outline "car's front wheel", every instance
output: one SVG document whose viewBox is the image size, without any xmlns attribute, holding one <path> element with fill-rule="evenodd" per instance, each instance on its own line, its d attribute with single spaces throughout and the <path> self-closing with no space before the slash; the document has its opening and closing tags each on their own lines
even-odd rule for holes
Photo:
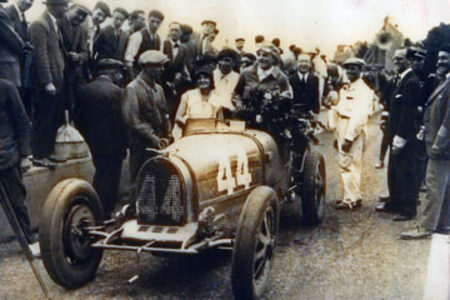
<svg viewBox="0 0 450 300">
<path fill-rule="evenodd" d="M 95 191 L 88 182 L 78 179 L 67 179 L 57 184 L 47 198 L 43 207 L 39 229 L 40 246 L 44 265 L 49 275 L 57 284 L 70 289 L 79 287 L 91 281 L 95 276 L 97 269 L 102 257 L 102 250 L 91 248 L 92 241 L 85 231 L 84 227 L 95 225 L 104 220 L 103 210 L 99 199 Z"/>
<path fill-rule="evenodd" d="M 236 299 L 259 299 L 264 292 L 268 282 L 273 260 L 278 231 L 279 219 L 279 203 L 275 191 L 269 187 L 262 186 L 257 188 L 248 196 L 241 213 L 237 231 L 232 261 L 232 282 L 233 292 Z"/>
<path fill-rule="evenodd" d="M 303 220 L 306 225 L 318 225 L 323 219 L 326 196 L 326 176 L 325 161 L 322 155 L 315 152 L 311 152 L 306 155 L 303 173 L 302 184 L 303 189 L 302 192 L 302 204 Z"/>
</svg>

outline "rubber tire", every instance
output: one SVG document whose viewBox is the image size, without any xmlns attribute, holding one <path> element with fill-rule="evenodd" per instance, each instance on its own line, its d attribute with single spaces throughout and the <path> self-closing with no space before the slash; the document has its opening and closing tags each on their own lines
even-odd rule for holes
<svg viewBox="0 0 450 300">
<path fill-rule="evenodd" d="M 276 244 L 276 239 L 278 234 L 279 218 L 279 202 L 275 192 L 272 188 L 265 186 L 261 186 L 252 191 L 248 197 L 241 212 L 235 242 L 232 259 L 232 271 L 231 275 L 233 292 L 235 299 L 260 299 L 269 280 L 266 280 L 262 289 L 256 291 L 253 280 L 253 261 L 255 249 L 256 238 L 256 233 L 262 221 L 262 218 L 268 206 L 272 206 L 275 213 L 275 238 L 274 249 Z M 270 272 L 271 264 L 268 271 Z"/>
<path fill-rule="evenodd" d="M 301 202 L 302 206 L 302 220 L 304 224 L 309 226 L 318 225 L 322 221 L 324 208 L 326 197 L 326 178 L 325 161 L 322 155 L 316 152 L 309 152 L 305 159 L 302 182 L 302 198 Z M 316 202 L 316 195 L 317 191 L 315 178 L 319 171 L 322 175 L 323 183 L 323 190 L 324 196 L 322 200 L 322 208 L 319 213 L 319 208 Z"/>
<path fill-rule="evenodd" d="M 93 187 L 86 181 L 79 179 L 68 179 L 60 182 L 54 187 L 45 202 L 42 210 L 39 228 L 39 237 L 43 263 L 49 275 L 54 282 L 68 289 L 72 289 L 80 287 L 91 281 L 95 276 L 99 265 L 101 261 L 103 251 L 100 249 L 92 249 L 92 254 L 86 262 L 79 266 L 74 266 L 69 263 L 66 257 L 64 248 L 63 235 L 63 230 L 67 215 L 72 207 L 78 204 L 76 201 L 78 196 L 83 196 L 84 200 L 80 200 L 89 207 L 94 216 L 97 221 L 104 221 L 104 216 L 103 209 L 100 200 Z"/>
</svg>

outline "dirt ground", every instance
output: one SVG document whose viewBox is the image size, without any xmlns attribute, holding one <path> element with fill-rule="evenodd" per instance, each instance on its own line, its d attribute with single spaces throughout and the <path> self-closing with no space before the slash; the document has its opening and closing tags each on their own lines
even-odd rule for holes
<svg viewBox="0 0 450 300">
<path fill-rule="evenodd" d="M 386 170 L 375 170 L 380 140 L 379 131 L 374 120 L 370 126 L 363 175 L 363 206 L 355 211 L 336 211 L 331 203 L 341 195 L 341 190 L 336 161 L 336 153 L 332 147 L 333 135 L 325 132 L 320 136 L 321 144 L 315 148 L 326 157 L 328 189 L 326 216 L 321 225 L 315 228 L 305 228 L 293 218 L 282 219 L 275 262 L 269 287 L 265 295 L 266 299 L 401 299 L 409 300 L 422 299 L 427 270 L 430 241 L 403 241 L 398 239 L 398 234 L 404 229 L 412 226 L 413 221 L 399 223 L 391 221 L 391 215 L 375 213 L 374 209 Z M 138 258 L 134 253 L 106 252 L 95 280 L 81 289 L 68 291 L 58 286 L 45 277 L 54 299 L 232 299 L 230 276 L 230 254 L 226 252 L 211 252 L 201 256 L 164 258 L 144 255 Z M 29 267 L 20 254 L 19 247 L 15 242 L 0 245 L 0 299 L 43 299 L 42 295 Z M 136 274 L 140 278 L 131 284 L 126 281 Z"/>
</svg>

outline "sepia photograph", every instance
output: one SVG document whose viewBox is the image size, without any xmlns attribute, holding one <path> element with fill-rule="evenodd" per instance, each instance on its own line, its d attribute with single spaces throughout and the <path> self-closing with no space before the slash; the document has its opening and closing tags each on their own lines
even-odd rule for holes
<svg viewBox="0 0 450 300">
<path fill-rule="evenodd" d="M 450 300 L 450 0 L 0 0 L 0 299 L 167 299 Z"/>
</svg>

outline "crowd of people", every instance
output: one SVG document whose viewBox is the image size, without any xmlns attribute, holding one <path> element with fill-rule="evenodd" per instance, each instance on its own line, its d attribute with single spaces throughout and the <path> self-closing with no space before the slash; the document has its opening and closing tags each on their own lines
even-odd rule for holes
<svg viewBox="0 0 450 300">
<path fill-rule="evenodd" d="M 123 160 L 129 150 L 131 180 L 135 180 L 140 167 L 152 154 L 147 148 L 162 149 L 181 136 L 189 119 L 224 116 L 244 119 L 249 125 L 265 129 L 283 138 L 298 138 L 290 120 L 284 125 L 269 126 L 269 120 L 305 118 L 318 121 L 316 130 L 334 130 L 344 195 L 334 204 L 337 209 L 354 209 L 361 205 L 361 172 L 366 130 L 369 118 L 375 114 L 377 105 L 383 109 L 380 126 L 384 133 L 378 168 L 384 168 L 385 157 L 389 149 L 386 179 L 388 184 L 376 207 L 377 211 L 395 213 L 394 220 L 400 221 L 415 218 L 419 220 L 417 228 L 401 235 L 405 238 L 425 237 L 436 231 L 449 232 L 450 127 L 449 95 L 450 91 L 450 45 L 444 44 L 438 53 L 437 73 L 425 74 L 423 66 L 427 53 L 417 45 L 397 50 L 394 57 L 395 70 L 391 72 L 376 64 L 368 64 L 361 58 L 352 57 L 341 64 L 331 62 L 318 50 L 307 52 L 292 44 L 284 54 L 278 37 L 269 42 L 261 34 L 255 37 L 256 53 L 245 52 L 245 38 L 236 38 L 234 47 L 216 48 L 214 42 L 220 32 L 214 20 L 201 21 L 201 32 L 194 32 L 191 26 L 177 22 L 170 22 L 165 40 L 158 32 L 165 19 L 163 12 L 138 10 L 130 12 L 120 7 L 111 10 L 107 3 L 99 1 L 92 10 L 67 0 L 46 0 L 46 12 L 29 25 L 24 14 L 33 5 L 33 0 L 15 0 L 9 7 L 0 7 L 0 127 L 0 183 L 13 201 L 16 212 L 31 244 L 28 215 L 24 203 L 26 194 L 20 171 L 29 167 L 30 162 L 37 166 L 53 168 L 62 161 L 54 154 L 56 132 L 64 121 L 64 111 L 69 111 L 70 118 L 89 145 L 95 170 L 93 184 L 103 204 L 106 215 L 110 215 L 119 199 L 118 189 Z M 420 203 L 423 209 L 418 217 L 419 193 L 425 181 L 427 198 Z M 328 121 L 319 120 L 320 111 L 328 110 Z"/>
</svg>

